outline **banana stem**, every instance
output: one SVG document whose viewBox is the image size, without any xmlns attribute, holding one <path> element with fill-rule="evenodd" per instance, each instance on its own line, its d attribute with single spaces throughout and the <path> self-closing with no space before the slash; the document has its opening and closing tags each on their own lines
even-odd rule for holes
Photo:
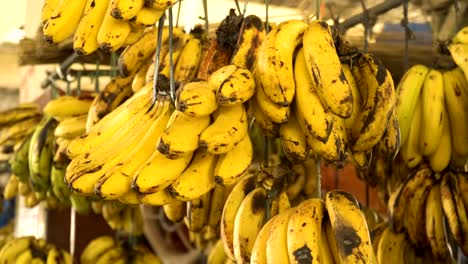
<svg viewBox="0 0 468 264">
<path fill-rule="evenodd" d="M 169 16 L 168 21 L 169 19 L 169 57 L 170 77 L 170 98 L 171 96 L 172 103 L 175 103 L 175 86 L 174 73 L 173 52 L 173 18 L 172 7 L 170 7 L 168 11 Z"/>
<path fill-rule="evenodd" d="M 158 23 L 157 45 L 156 49 L 155 58 L 155 64 L 154 75 L 153 80 L 154 78 L 153 89 L 153 93 L 152 104 L 154 105 L 157 99 L 158 94 L 157 85 L 158 76 L 160 64 L 160 56 L 162 43 L 162 33 L 164 25 L 165 18 L 165 14 L 163 14 L 159 20 Z"/>
</svg>

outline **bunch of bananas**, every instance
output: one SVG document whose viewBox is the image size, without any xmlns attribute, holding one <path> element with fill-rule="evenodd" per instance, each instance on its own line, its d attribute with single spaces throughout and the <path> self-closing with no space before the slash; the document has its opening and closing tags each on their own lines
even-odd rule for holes
<svg viewBox="0 0 468 264">
<path fill-rule="evenodd" d="M 237 263 L 311 263 L 315 261 L 326 263 L 377 263 L 376 257 L 373 250 L 365 217 L 361 211 L 357 202 L 353 196 L 343 191 L 331 191 L 326 194 L 325 203 L 320 199 L 312 198 L 304 200 L 291 208 L 288 203 L 280 197 L 277 204 L 272 202 L 269 211 L 264 208 L 265 200 L 269 198 L 257 187 L 245 197 L 235 218 L 236 224 L 241 217 L 245 218 L 243 225 L 236 225 L 232 233 L 228 234 L 225 228 L 221 235 L 226 234 L 232 237 L 222 236 L 225 257 L 220 253 L 219 244 L 212 248 L 213 252 L 209 256 L 214 255 L 220 258 L 229 259 Z M 228 199 L 224 211 L 228 215 L 230 205 Z M 243 210 L 244 206 L 251 209 Z M 225 223 L 223 217 L 222 228 Z M 232 193 L 236 192 L 237 185 Z M 276 208 L 277 212 L 272 213 Z"/>
<path fill-rule="evenodd" d="M 73 43 L 73 47 L 76 53 L 80 55 L 87 55 L 92 53 L 98 49 L 98 48 L 108 52 L 117 50 L 123 46 L 135 43 L 144 33 L 147 28 L 153 26 L 164 13 L 169 8 L 177 2 L 176 0 L 153 0 L 151 1 L 139 0 L 45 0 L 43 7 L 41 17 L 43 25 L 43 32 L 47 41 L 53 43 L 59 43 L 74 35 Z"/>
<path fill-rule="evenodd" d="M 466 237 L 468 225 L 468 218 L 466 208 L 468 204 L 468 196 L 466 195 L 468 188 L 468 175 L 465 173 L 447 170 L 440 174 L 433 171 L 427 165 L 423 165 L 391 194 L 388 204 L 391 227 L 394 232 L 403 237 L 416 248 L 430 248 L 434 259 L 442 261 L 450 261 L 453 256 L 449 244 L 451 236 L 465 255 L 468 253 L 468 245 L 466 241 Z M 387 244 L 383 247 L 391 247 L 391 244 Z M 407 235 L 401 234 L 404 230 Z"/>
<path fill-rule="evenodd" d="M 25 196 L 25 203 L 27 207 L 33 207 L 41 201 L 46 199 L 48 208 L 56 208 L 62 206 L 69 206 L 71 202 L 78 212 L 87 212 L 86 208 L 89 208 L 83 198 L 70 193 L 68 188 L 64 181 L 65 169 L 67 167 L 69 160 L 65 153 L 69 143 L 74 138 L 79 136 L 85 132 L 86 117 L 92 98 L 85 96 L 79 98 L 71 96 L 62 96 L 49 102 L 44 109 L 44 116 L 37 125 L 30 128 L 34 132 L 22 141 L 16 150 L 13 157 L 10 161 L 12 173 L 4 190 L 4 196 L 11 198 L 18 194 Z"/>
<path fill-rule="evenodd" d="M 457 168 L 463 168 L 468 158 L 468 82 L 461 68 L 444 71 L 429 68 L 423 65 L 415 65 L 406 72 L 397 88 L 397 99 L 396 110 L 401 130 L 401 157 L 409 168 L 415 168 L 426 159 L 434 171 L 440 172 L 450 165 Z"/>
<path fill-rule="evenodd" d="M 121 241 L 115 241 L 112 237 L 106 236 L 102 236 L 94 239 L 87 244 L 80 257 L 80 263 L 85 264 L 108 264 L 112 263 L 121 264 L 125 264 L 129 263 L 134 264 L 145 264 L 149 263 L 160 264 L 161 262 L 157 256 L 155 255 L 148 249 L 142 245 L 130 246 Z"/>
<path fill-rule="evenodd" d="M 7 242 L 0 250 L 0 263 L 13 264 L 15 263 L 20 264 L 46 264 L 71 264 L 72 260 L 68 252 L 55 246 L 55 245 L 47 243 L 47 241 L 43 239 L 37 239 L 31 236 L 25 237 L 15 238 Z"/>
<path fill-rule="evenodd" d="M 42 116 L 40 112 L 39 106 L 33 103 L 25 103 L 19 105 L 16 107 L 0 112 L 0 161 L 7 163 L 12 157 L 23 141 L 34 131 L 34 127 L 38 124 Z"/>
<path fill-rule="evenodd" d="M 103 218 L 107 223 L 111 229 L 118 231 L 122 234 L 140 235 L 143 234 L 143 220 L 141 212 L 138 207 L 125 205 L 117 201 L 91 200 L 91 208 L 94 213 L 98 215 L 102 215 Z"/>
<path fill-rule="evenodd" d="M 349 150 L 358 167 L 363 167 L 367 163 L 369 154 L 374 148 L 390 158 L 394 157 L 399 147 L 399 127 L 393 110 L 395 101 L 393 80 L 389 72 L 378 58 L 370 54 L 360 54 L 338 35 L 336 30 L 323 21 L 313 21 L 308 24 L 298 20 L 290 20 L 281 23 L 270 31 L 259 49 L 255 72 L 256 90 L 252 103 L 253 113 L 257 122 L 267 135 L 279 136 L 282 140 L 284 151 L 292 160 L 306 160 L 310 151 L 319 155 L 330 162 L 345 162 Z M 349 51 L 353 53 L 349 63 L 340 63 L 340 56 Z"/>
</svg>

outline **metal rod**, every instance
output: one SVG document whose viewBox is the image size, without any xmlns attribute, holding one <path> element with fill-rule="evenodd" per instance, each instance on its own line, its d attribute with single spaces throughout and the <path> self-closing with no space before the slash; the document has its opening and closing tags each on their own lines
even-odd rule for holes
<svg viewBox="0 0 468 264">
<path fill-rule="evenodd" d="M 360 0 L 361 6 L 363 10 L 362 14 L 363 14 L 364 33 L 364 42 L 363 51 L 365 54 L 368 50 L 368 42 L 370 27 L 370 23 L 369 12 L 367 8 L 366 7 L 364 0 Z"/>
<path fill-rule="evenodd" d="M 178 27 L 179 23 L 179 19 L 181 10 L 182 0 L 178 2 L 178 7 L 176 21 L 176 25 L 174 26 Z"/>
<path fill-rule="evenodd" d="M 321 0 L 317 0 L 315 1 L 316 5 L 316 10 L 315 14 L 316 20 L 319 20 L 320 18 L 320 10 Z"/>
<path fill-rule="evenodd" d="M 240 5 L 238 1 L 239 0 L 234 0 L 234 1 L 236 5 L 237 10 L 239 14 L 242 14 L 240 7 Z"/>
<path fill-rule="evenodd" d="M 173 21 L 172 6 L 168 11 L 169 16 L 168 21 L 169 19 L 169 53 L 170 79 L 170 96 L 173 103 L 175 103 L 175 87 L 174 72 L 173 51 Z"/>
<path fill-rule="evenodd" d="M 376 5 L 368 10 L 369 14 L 374 15 L 372 16 L 377 16 L 397 7 L 401 5 L 402 1 L 403 0 L 387 0 L 382 3 Z M 363 22 L 364 18 L 364 14 L 360 13 L 349 18 L 342 22 L 338 27 L 339 31 L 342 33 L 346 32 L 348 29 Z"/>
<path fill-rule="evenodd" d="M 115 52 L 112 52 L 111 55 L 111 78 L 115 78 L 117 75 L 117 60 L 118 60 L 117 56 Z"/>
<path fill-rule="evenodd" d="M 248 2 L 248 0 L 244 0 L 244 5 L 242 15 L 244 18 L 246 13 Z"/>
<path fill-rule="evenodd" d="M 81 77 L 82 73 L 83 72 L 79 71 L 77 73 L 77 95 L 78 97 L 81 93 Z"/>
<path fill-rule="evenodd" d="M 205 30 L 208 34 L 209 31 L 209 27 L 208 12 L 208 7 L 207 0 L 202 0 L 203 2 L 204 17 L 205 23 Z"/>
<path fill-rule="evenodd" d="M 267 34 L 268 34 L 270 30 L 269 21 L 269 1 L 271 0 L 264 0 L 265 4 L 265 25 L 266 23 L 265 29 Z"/>
<path fill-rule="evenodd" d="M 402 0 L 403 4 L 403 19 L 401 23 L 404 28 L 405 32 L 405 44 L 404 49 L 403 66 L 405 71 L 408 69 L 409 65 L 409 53 L 408 55 L 409 49 L 409 41 L 411 34 L 408 23 L 409 23 L 408 18 L 408 1 L 406 0 Z"/>
<path fill-rule="evenodd" d="M 74 258 L 75 249 L 76 235 L 76 212 L 74 208 L 72 207 L 71 206 L 70 215 L 70 241 L 69 239 L 70 247 L 70 255 L 73 263 L 74 261 L 75 263 Z"/>
<path fill-rule="evenodd" d="M 320 198 L 322 197 L 321 192 L 321 177 L 322 179 L 321 170 L 321 158 L 319 154 L 317 154 L 316 157 L 316 171 L 317 175 L 316 192 L 316 198 Z"/>
<path fill-rule="evenodd" d="M 98 94 L 100 92 L 99 77 L 100 72 L 99 70 L 100 62 L 98 59 L 96 63 L 95 78 L 95 90 Z"/>
<path fill-rule="evenodd" d="M 41 83 L 41 87 L 44 89 L 48 87 L 50 85 L 56 80 L 61 79 L 65 79 L 65 74 L 70 67 L 79 57 L 79 55 L 75 53 L 73 53 L 68 57 L 57 67 L 55 72 L 48 75 L 46 79 Z"/>
<path fill-rule="evenodd" d="M 155 55 L 155 63 L 153 86 L 153 92 L 152 105 L 156 102 L 158 94 L 157 85 L 160 63 L 160 56 L 162 43 L 162 33 L 164 25 L 165 18 L 165 14 L 163 14 L 159 20 L 158 22 L 158 26 L 157 43 Z"/>
</svg>

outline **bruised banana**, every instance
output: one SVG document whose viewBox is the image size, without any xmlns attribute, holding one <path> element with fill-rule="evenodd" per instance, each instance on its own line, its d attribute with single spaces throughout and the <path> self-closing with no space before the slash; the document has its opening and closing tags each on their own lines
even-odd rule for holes
<svg viewBox="0 0 468 264">
<path fill-rule="evenodd" d="M 255 77 L 256 79 L 256 87 L 254 96 L 257 102 L 257 104 L 263 113 L 267 117 L 274 122 L 281 124 L 287 122 L 290 115 L 290 106 L 283 106 L 276 104 L 270 100 L 267 96 L 263 85 L 260 80 L 260 76 L 257 73 Z"/>
<path fill-rule="evenodd" d="M 218 107 L 218 103 L 216 99 L 216 94 L 207 82 L 203 81 L 199 81 L 197 82 L 191 82 L 183 85 L 178 91 L 176 101 L 176 106 L 177 110 L 188 115 L 196 117 L 208 116 L 215 111 Z"/>
<path fill-rule="evenodd" d="M 254 94 L 255 90 L 255 81 L 252 73 L 247 69 L 241 68 L 235 65 L 231 64 L 223 67 L 212 73 L 208 81 L 213 88 L 216 92 L 217 100 L 220 105 L 227 106 L 243 103 L 247 101 Z"/>
<path fill-rule="evenodd" d="M 200 135 L 200 148 L 212 154 L 224 154 L 231 150 L 247 135 L 248 129 L 247 114 L 242 104 L 231 106 L 221 106 L 214 114 L 215 118 L 213 123 L 206 128 Z"/>
<path fill-rule="evenodd" d="M 174 69 L 174 79 L 181 83 L 186 83 L 194 80 L 199 69 L 201 60 L 202 58 L 204 45 L 202 40 L 196 36 L 189 39 L 184 46 L 176 63 Z"/>
<path fill-rule="evenodd" d="M 112 5 L 109 4 L 98 32 L 97 37 L 97 43 L 99 46 L 99 48 L 106 52 L 112 52 L 117 50 L 123 46 L 131 30 L 130 22 L 123 20 L 118 20 L 111 16 Z"/>
<path fill-rule="evenodd" d="M 296 162 L 303 161 L 307 159 L 308 152 L 308 148 L 306 140 L 306 137 L 299 124 L 296 116 L 293 114 L 288 120 L 288 122 L 281 125 L 279 132 L 280 137 L 283 150 L 284 153 L 289 160 Z"/>
<path fill-rule="evenodd" d="M 267 263 L 278 264 L 287 263 L 289 262 L 288 241 L 287 237 L 290 232 L 289 225 L 289 221 L 294 211 L 293 209 L 288 209 L 282 213 L 281 210 L 278 215 L 273 221 L 270 232 L 270 235 L 267 241 L 266 249 L 267 259 Z"/>
<path fill-rule="evenodd" d="M 187 225 L 188 229 L 192 232 L 201 232 L 207 223 L 209 215 L 211 193 L 209 192 L 199 198 L 187 202 Z"/>
<path fill-rule="evenodd" d="M 247 69 L 253 72 L 256 67 L 256 63 L 260 45 L 263 41 L 266 35 L 264 26 L 262 20 L 258 17 L 254 15 L 250 15 L 245 17 L 243 21 L 244 29 L 241 34 L 240 38 L 240 42 L 234 51 L 232 56 L 231 63 L 239 67 Z"/>
</svg>

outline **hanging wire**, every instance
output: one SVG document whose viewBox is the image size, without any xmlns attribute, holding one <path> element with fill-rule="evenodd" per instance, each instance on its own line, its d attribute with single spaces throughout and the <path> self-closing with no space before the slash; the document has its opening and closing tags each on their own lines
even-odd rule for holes
<svg viewBox="0 0 468 264">
<path fill-rule="evenodd" d="M 404 28 L 405 32 L 405 43 L 404 52 L 403 65 L 405 72 L 409 67 L 409 41 L 410 39 L 414 39 L 414 35 L 412 31 L 409 27 L 408 12 L 408 0 L 402 0 L 403 6 L 403 18 L 401 21 L 401 26 Z"/>
<path fill-rule="evenodd" d="M 82 73 L 83 72 L 79 71 L 77 73 L 76 79 L 77 77 L 77 96 L 81 95 L 81 79 Z"/>
<path fill-rule="evenodd" d="M 173 51 L 173 18 L 172 7 L 170 7 L 168 11 L 169 16 L 168 21 L 169 19 L 169 56 L 170 76 L 170 96 L 173 104 L 174 102 L 175 104 L 175 85 L 174 72 Z"/>
<path fill-rule="evenodd" d="M 333 21 L 335 27 L 339 27 L 340 21 L 339 23 L 340 17 L 340 15 L 335 15 L 333 11 L 333 4 L 328 2 L 327 4 L 326 2 L 326 6 L 329 12 L 330 16 Z"/>
<path fill-rule="evenodd" d="M 176 23 L 175 27 L 177 28 L 179 25 L 179 20 L 181 9 L 182 1 L 184 0 L 180 0 L 178 3 L 178 8 L 177 12 Z"/>
<path fill-rule="evenodd" d="M 117 62 L 118 58 L 116 53 L 114 52 L 112 52 L 111 55 L 111 76 L 109 77 L 114 78 L 117 76 Z"/>
<path fill-rule="evenodd" d="M 265 25 L 266 34 L 268 34 L 270 30 L 269 21 L 269 6 L 270 0 L 264 0 L 265 6 L 265 16 L 266 16 L 265 20 L 266 26 Z"/>
<path fill-rule="evenodd" d="M 159 20 L 158 23 L 157 43 L 155 55 L 155 66 L 153 78 L 154 78 L 153 83 L 153 92 L 152 105 L 154 105 L 157 99 L 158 93 L 157 85 L 160 63 L 160 57 L 162 42 L 162 33 L 164 25 L 165 18 L 165 14 L 163 14 Z"/>
<path fill-rule="evenodd" d="M 316 7 L 315 7 L 316 9 L 315 12 L 316 10 L 315 14 L 316 20 L 319 20 L 320 18 L 320 12 L 321 0 L 316 0 L 315 3 L 316 3 Z"/>
<path fill-rule="evenodd" d="M 240 7 L 240 5 L 238 1 L 239 0 L 234 0 L 237 10 L 239 14 L 242 14 Z"/>
<path fill-rule="evenodd" d="M 95 80 L 95 92 L 99 93 L 100 92 L 99 75 L 100 75 L 99 70 L 100 66 L 100 62 L 98 59 L 96 62 Z"/>
<path fill-rule="evenodd" d="M 364 33 L 364 41 L 363 52 L 366 53 L 367 53 L 368 49 L 369 35 L 371 28 L 370 22 L 369 11 L 366 6 L 364 0 L 360 0 L 361 6 L 363 10 L 363 15 Z"/>
<path fill-rule="evenodd" d="M 209 31 L 209 27 L 208 12 L 208 7 L 207 0 L 202 0 L 203 2 L 204 17 L 205 25 L 205 30 L 208 34 Z"/>
<path fill-rule="evenodd" d="M 242 15 L 244 18 L 246 13 L 248 2 L 248 0 L 245 0 L 244 2 L 243 13 L 242 11 Z"/>
</svg>

